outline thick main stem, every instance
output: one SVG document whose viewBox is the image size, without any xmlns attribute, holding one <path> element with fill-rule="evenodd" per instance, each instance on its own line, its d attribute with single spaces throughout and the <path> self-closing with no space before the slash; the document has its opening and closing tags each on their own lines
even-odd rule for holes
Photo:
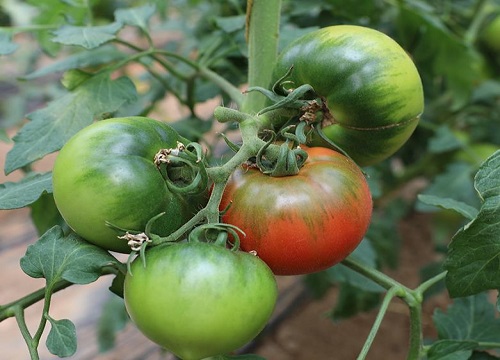
<svg viewBox="0 0 500 360">
<path fill-rule="evenodd" d="M 249 87 L 260 86 L 258 87 L 269 88 L 272 76 L 272 72 L 277 56 L 279 29 L 281 10 L 281 0 L 249 0 L 247 8 L 247 36 L 249 60 L 248 71 L 248 83 Z M 251 92 L 247 96 L 241 111 L 251 114 L 255 114 L 264 107 L 266 98 L 257 92 Z"/>
</svg>

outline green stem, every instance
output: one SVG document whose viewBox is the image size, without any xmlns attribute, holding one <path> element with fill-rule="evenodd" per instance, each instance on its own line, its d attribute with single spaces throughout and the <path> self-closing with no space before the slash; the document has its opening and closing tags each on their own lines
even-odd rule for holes
<svg viewBox="0 0 500 360">
<path fill-rule="evenodd" d="M 423 295 L 426 291 L 437 283 L 445 278 L 447 273 L 446 271 L 443 272 L 427 280 L 418 286 L 415 290 L 419 294 Z"/>
<path fill-rule="evenodd" d="M 242 105 L 245 97 L 240 90 L 227 80 L 216 73 L 207 68 L 202 66 L 198 70 L 200 75 L 205 79 L 210 81 L 217 86 L 227 94 L 235 103 L 240 109 Z"/>
<path fill-rule="evenodd" d="M 230 97 L 238 106 L 242 105 L 244 97 L 240 90 L 224 78 L 204 66 L 201 66 L 195 62 L 187 58 L 176 53 L 154 48 L 147 50 L 145 50 L 125 40 L 117 39 L 116 42 L 126 46 L 138 52 L 139 56 L 136 53 L 134 56 L 124 60 L 125 64 L 143 56 L 149 56 L 161 65 L 165 69 L 173 75 L 184 81 L 188 81 L 192 75 L 196 72 L 202 77 L 210 81 L 216 85 L 222 90 L 227 93 Z M 177 60 L 191 67 L 195 72 L 189 76 L 186 75 L 176 70 L 175 66 L 169 62 L 164 60 L 159 55 Z M 123 66 L 124 64 L 120 62 L 119 66 Z M 150 67 L 146 67 L 149 71 Z"/>
<path fill-rule="evenodd" d="M 352 259 L 353 258 L 348 257 L 342 261 L 342 264 L 366 277 L 388 290 L 393 288 L 397 289 L 396 295 L 399 297 L 403 297 L 412 291 L 406 287 L 392 278 L 388 276 L 376 269 L 367 266 Z"/>
<path fill-rule="evenodd" d="M 44 299 L 45 295 L 45 288 L 42 288 L 27 295 L 19 299 L 8 304 L 4 305 L 0 307 L 0 322 L 8 318 L 15 316 L 19 308 L 23 309 L 28 307 Z M 64 280 L 63 280 L 56 283 L 53 287 L 53 293 L 64 289 L 73 284 Z"/>
<path fill-rule="evenodd" d="M 422 303 L 423 299 L 421 291 L 427 289 L 440 279 L 443 275 L 441 274 L 421 285 L 420 290 L 411 290 L 390 277 L 375 269 L 364 265 L 355 261 L 349 257 L 341 262 L 346 266 L 375 282 L 386 289 L 390 290 L 393 296 L 397 296 L 404 300 L 409 307 L 410 311 L 410 345 L 407 360 L 420 360 L 422 353 Z"/>
<path fill-rule="evenodd" d="M 406 360 L 420 360 L 422 356 L 423 348 L 422 319 L 422 307 L 421 302 L 416 300 L 411 304 L 405 298 L 405 300 L 409 306 L 410 312 L 410 342 L 408 355 Z"/>
<path fill-rule="evenodd" d="M 259 86 L 265 88 L 269 88 L 272 77 L 272 72 L 277 56 L 279 30 L 281 7 L 282 0 L 249 0 L 247 4 L 247 37 L 249 58 L 248 73 L 248 87 Z M 250 92 L 246 97 L 242 110 L 247 113 L 254 114 L 264 107 L 266 98 L 257 92 Z"/>
<path fill-rule="evenodd" d="M 24 313 L 24 308 L 18 305 L 13 309 L 16 320 L 19 328 L 29 350 L 31 360 L 38 360 L 39 356 L 37 348 L 33 343 L 33 339 L 26 324 Z"/>
<path fill-rule="evenodd" d="M 379 329 L 383 319 L 390 303 L 397 293 L 397 288 L 393 287 L 387 292 L 382 303 L 374 323 L 367 338 L 363 347 L 357 359 L 358 360 L 365 360 L 368 353 L 376 335 Z"/>
</svg>

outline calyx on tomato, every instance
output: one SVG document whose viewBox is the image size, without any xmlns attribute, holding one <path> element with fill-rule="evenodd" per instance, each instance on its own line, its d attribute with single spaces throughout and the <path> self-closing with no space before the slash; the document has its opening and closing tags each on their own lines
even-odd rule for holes
<svg viewBox="0 0 500 360">
<path fill-rule="evenodd" d="M 307 34 L 297 39 L 285 48 L 279 56 L 274 72 L 274 82 L 281 78 L 293 68 L 283 85 L 283 94 L 309 83 L 318 98 L 325 102 L 328 113 L 323 115 L 320 127 L 326 140 L 315 134 L 309 141 L 308 145 L 341 148 L 360 166 L 370 165 L 381 161 L 393 154 L 406 142 L 416 127 L 423 111 L 424 103 L 422 83 L 418 72 L 410 57 L 393 39 L 376 30 L 359 26 L 339 25 L 320 29 Z"/>
</svg>

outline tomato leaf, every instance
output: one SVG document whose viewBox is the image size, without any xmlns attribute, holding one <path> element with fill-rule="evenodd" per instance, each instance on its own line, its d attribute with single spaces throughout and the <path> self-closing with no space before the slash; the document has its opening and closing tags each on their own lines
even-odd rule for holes
<svg viewBox="0 0 500 360">
<path fill-rule="evenodd" d="M 475 186 L 483 202 L 477 217 L 457 232 L 450 245 L 447 259 L 445 260 L 444 267 L 448 272 L 446 279 L 447 288 L 452 297 L 466 296 L 476 294 L 485 290 L 500 288 L 500 284 L 498 258 L 500 254 L 500 239 L 498 235 L 500 231 L 500 151 L 497 151 L 483 163 L 475 178 Z"/>
<path fill-rule="evenodd" d="M 116 333 L 124 329 L 125 325 L 128 323 L 129 319 L 128 315 L 126 311 L 123 299 L 117 296 L 112 296 L 104 305 L 103 310 L 100 318 L 99 319 L 97 333 L 98 331 L 98 336 L 97 336 L 100 352 L 104 352 L 112 349 L 115 345 Z"/>
<path fill-rule="evenodd" d="M 18 182 L 8 182 L 0 185 L 0 210 L 13 209 L 21 208 L 33 203 L 44 193 L 52 193 L 52 175 L 50 172 L 46 173 L 38 173 L 32 172 L 27 175 L 21 180 Z"/>
<path fill-rule="evenodd" d="M 46 345 L 49 351 L 53 354 L 59 357 L 67 357 L 71 356 L 76 352 L 77 348 L 77 341 L 76 330 L 75 326 L 71 321 L 67 319 L 57 320 L 47 317 L 51 324 L 51 329 L 49 333 L 46 341 Z"/>
<path fill-rule="evenodd" d="M 493 348 L 500 340 L 500 320 L 496 317 L 494 305 L 488 301 L 488 297 L 486 293 L 483 293 L 473 296 L 455 299 L 453 303 L 448 307 L 446 313 L 439 309 L 437 309 L 432 317 L 438 331 L 439 340 L 446 340 L 465 341 L 469 344 L 462 347 L 451 342 L 447 342 L 449 347 L 463 350 L 477 348 L 487 349 L 489 342 Z M 446 345 L 436 345 L 436 352 L 441 347 Z M 472 348 L 471 343 L 475 343 L 478 345 Z"/>
<path fill-rule="evenodd" d="M 464 142 L 457 137 L 451 130 L 448 126 L 440 126 L 435 132 L 433 137 L 429 139 L 428 148 L 429 152 L 434 153 L 441 153 L 462 148 L 465 146 Z"/>
<path fill-rule="evenodd" d="M 98 26 L 79 26 L 65 25 L 54 32 L 55 36 L 52 41 L 66 45 L 75 45 L 83 47 L 86 49 L 92 49 L 116 38 L 115 34 L 122 28 L 122 23 L 117 22 L 106 25 Z"/>
<path fill-rule="evenodd" d="M 376 292 L 360 290 L 359 288 L 348 283 L 343 283 L 340 287 L 340 292 L 335 307 L 331 312 L 330 315 L 334 321 L 346 319 L 355 315 L 361 312 L 365 312 L 373 309 L 379 305 L 381 296 L 380 297 L 380 292 Z"/>
<path fill-rule="evenodd" d="M 148 21 L 154 14 L 157 8 L 153 5 L 149 4 L 150 5 L 146 5 L 134 8 L 124 9 L 120 9 L 115 11 L 115 20 L 120 23 L 140 28 L 147 31 L 148 25 Z"/>
<path fill-rule="evenodd" d="M 98 48 L 76 53 L 69 56 L 44 67 L 37 69 L 21 78 L 25 80 L 31 80 L 51 74 L 68 70 L 80 68 L 80 69 L 103 64 L 123 59 L 127 55 L 111 46 L 103 46 Z"/>
<path fill-rule="evenodd" d="M 463 202 L 448 198 L 444 198 L 436 196 L 431 195 L 427 195 L 419 194 L 418 198 L 423 204 L 439 207 L 445 209 L 452 210 L 460 214 L 470 220 L 474 219 L 478 215 L 478 210 L 474 207 L 467 204 Z"/>
<path fill-rule="evenodd" d="M 12 34 L 7 31 L 3 29 L 0 29 L 0 55 L 7 55 L 12 53 L 16 51 L 19 46 L 19 45 L 16 44 L 12 42 Z"/>
<path fill-rule="evenodd" d="M 43 49 L 45 51 L 51 55 L 56 55 L 60 47 L 60 45 L 52 41 L 53 35 L 50 29 L 52 29 L 58 25 L 62 25 L 68 22 L 72 23 L 74 25 L 83 25 L 88 15 L 89 7 L 81 5 L 73 1 L 47 0 L 42 1 L 36 0 L 28 0 L 27 2 L 31 5 L 37 8 L 37 16 L 33 19 L 33 23 L 40 25 L 49 25 L 45 27 L 42 27 L 35 33 L 39 44 Z"/>
<path fill-rule="evenodd" d="M 43 193 L 36 201 L 30 204 L 31 212 L 31 218 L 37 230 L 38 234 L 43 234 L 51 228 L 56 225 L 63 227 L 67 227 L 67 226 L 56 206 L 53 195 L 48 193 Z"/>
<path fill-rule="evenodd" d="M 342 264 L 338 264 L 326 270 L 332 282 L 340 282 L 347 283 L 361 290 L 378 293 L 386 291 L 381 286 L 354 271 Z M 364 239 L 356 249 L 349 257 L 369 267 L 376 267 L 376 253 L 369 240 Z"/>
<path fill-rule="evenodd" d="M 456 200 L 472 206 L 478 205 L 477 195 L 474 190 L 473 179 L 473 174 L 474 168 L 466 163 L 456 162 L 458 163 L 452 163 L 447 167 L 445 171 L 436 177 L 429 187 L 428 187 L 420 194 L 427 195 L 431 195 L 443 198 L 448 198 Z M 432 212 L 436 210 L 435 206 L 430 206 L 421 202 L 416 204 L 416 210 L 423 212 Z"/>
<path fill-rule="evenodd" d="M 489 360 L 500 359 L 500 358 L 484 352 L 475 351 L 472 355 L 468 360 Z"/>
<path fill-rule="evenodd" d="M 75 284 L 87 284 L 96 280 L 100 277 L 102 267 L 112 264 L 116 262 L 115 258 L 105 251 L 81 239 L 74 233 L 65 236 L 62 230 L 59 226 L 54 226 L 41 236 L 39 240 L 28 247 L 26 253 L 21 259 L 20 264 L 23 271 L 28 275 L 34 278 L 45 278 L 49 288 L 59 281 L 65 280 Z"/>
<path fill-rule="evenodd" d="M 432 344 L 432 345 L 429 349 L 427 356 L 428 356 L 428 360 L 469 360 L 473 350 L 478 346 L 477 342 L 471 341 L 442 340 L 441 340 L 439 340 Z"/>
<path fill-rule="evenodd" d="M 112 113 L 123 105 L 136 99 L 136 88 L 129 78 L 123 77 L 113 80 L 109 79 L 109 74 L 105 73 L 94 77 L 84 82 L 73 91 L 53 101 L 45 108 L 35 111 L 27 116 L 30 120 L 16 135 L 13 139 L 15 143 L 13 148 L 7 155 L 5 167 L 6 174 L 41 158 L 47 154 L 59 150 L 70 137 L 86 126 L 91 124 L 94 119 L 101 117 L 106 113 Z"/>
</svg>

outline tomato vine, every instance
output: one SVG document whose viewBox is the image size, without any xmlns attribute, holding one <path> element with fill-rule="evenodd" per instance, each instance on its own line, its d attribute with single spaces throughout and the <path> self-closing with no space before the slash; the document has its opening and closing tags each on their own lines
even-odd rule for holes
<svg viewBox="0 0 500 360">
<path fill-rule="evenodd" d="M 408 24 L 400 24 L 404 48 L 380 32 L 359 25 L 323 26 L 321 31 L 307 30 L 307 34 L 280 53 L 281 16 L 286 6 L 282 1 L 251 0 L 230 19 L 219 20 L 221 28 L 240 29 L 243 17 L 247 60 L 244 86 L 217 72 L 220 60 L 226 65 L 238 45 L 226 46 L 221 38 L 205 46 L 201 54 L 182 54 L 156 45 L 148 24 L 158 8 L 150 4 L 132 9 L 117 10 L 109 25 L 95 25 L 90 2 L 86 3 L 81 27 L 75 14 L 74 24 L 0 28 L 0 44 L 5 45 L 2 55 L 16 50 L 15 34 L 53 30 L 52 44 L 78 46 L 110 56 L 107 61 L 94 57 L 57 64 L 45 74 L 64 70 L 65 95 L 28 116 L 31 120 L 18 131 L 4 169 L 7 174 L 21 168 L 25 176 L 21 181 L 0 186 L 0 209 L 11 209 L 31 206 L 46 194 L 54 194 L 59 223 L 52 223 L 21 260 L 21 269 L 30 276 L 47 280 L 44 288 L 0 306 L 0 321 L 15 317 L 32 359 L 39 359 L 38 347 L 48 322 L 51 327 L 46 345 L 55 356 L 72 356 L 76 350 L 75 326 L 69 319 L 56 320 L 50 315 L 52 295 L 74 284 L 87 284 L 107 274 L 116 277 L 111 290 L 122 297 L 124 282 L 139 288 L 147 285 L 148 262 L 156 274 L 148 291 L 160 287 L 165 264 L 154 252 L 181 264 L 195 284 L 216 284 L 225 272 L 216 268 L 217 261 L 203 262 L 203 253 L 228 260 L 235 272 L 226 282 L 247 276 L 240 264 L 246 261 L 264 274 L 266 288 L 276 289 L 268 267 L 275 271 L 258 246 L 270 237 L 268 229 L 283 220 L 298 233 L 303 228 L 315 235 L 307 246 L 318 246 L 322 231 L 346 233 L 353 245 L 338 264 L 323 271 L 334 280 L 336 271 L 349 271 L 370 284 L 359 286 L 381 296 L 378 313 L 357 359 L 366 359 L 393 298 L 400 298 L 409 309 L 409 344 L 407 360 L 436 359 L 442 354 L 457 348 L 466 351 L 470 359 L 481 350 L 499 348 L 500 340 L 477 337 L 463 338 L 441 324 L 438 341 L 424 346 L 422 321 L 423 301 L 436 285 L 445 282 L 451 298 L 466 299 L 500 287 L 495 270 L 488 266 L 500 248 L 489 239 L 499 236 L 498 177 L 500 153 L 487 154 L 473 181 L 480 201 L 470 205 L 461 199 L 436 196 L 432 189 L 418 198 L 423 204 L 455 211 L 467 220 L 454 235 L 441 267 L 418 286 L 410 288 L 384 273 L 373 258 L 366 262 L 361 251 L 374 251 L 365 224 L 350 224 L 347 203 L 372 208 L 372 198 L 355 199 L 356 192 L 374 175 L 389 178 L 393 189 L 419 176 L 442 170 L 447 151 L 463 149 L 463 130 L 454 132 L 429 120 L 433 115 L 444 123 L 456 115 L 460 124 L 472 120 L 457 116 L 458 109 L 474 118 L 485 103 L 496 111 L 500 86 L 493 79 L 469 98 L 456 84 L 469 84 L 471 93 L 476 80 L 463 73 L 452 79 L 451 70 L 429 65 L 438 81 L 425 72 L 421 85 L 417 70 L 424 59 L 412 24 L 422 22 L 438 38 L 447 40 L 446 46 L 459 54 L 465 46 L 464 62 L 478 58 L 480 29 L 489 15 L 485 0 L 474 5 L 472 25 L 464 31 L 461 44 L 430 15 L 410 1 L 391 4 Z M 242 254 L 245 232 L 230 222 L 220 223 L 232 206 L 239 209 L 236 195 L 222 207 L 234 174 L 242 167 L 255 170 L 269 181 L 298 175 L 309 164 L 306 144 L 326 146 L 340 152 L 335 168 L 358 167 L 349 155 L 361 150 L 360 165 L 372 165 L 395 153 L 414 131 L 417 137 L 428 131 L 433 134 L 427 154 L 413 162 L 414 154 L 403 154 L 398 160 L 360 171 L 363 184 L 331 172 L 329 180 L 349 185 L 341 190 L 329 190 L 325 183 L 314 188 L 319 193 L 318 208 L 310 208 L 296 198 L 274 214 L 272 204 L 245 215 L 255 221 L 247 232 L 259 235 L 247 253 Z M 209 157 L 217 150 L 187 140 L 169 125 L 145 118 L 158 100 L 168 92 L 197 120 L 197 91 L 200 80 L 220 89 L 228 104 L 213 108 L 213 119 L 227 131 L 236 128 L 239 144 L 222 135 L 231 154 L 224 153 L 224 162 Z M 240 326 L 242 337 L 231 343 L 216 337 L 208 344 L 202 343 L 209 332 L 196 336 L 196 346 L 186 345 L 183 332 L 168 335 L 154 327 L 154 313 L 143 313 L 140 305 L 154 296 L 136 299 L 137 289 L 128 294 L 129 311 L 151 339 L 188 359 L 216 355 L 234 350 L 257 335 L 269 317 L 275 300 L 274 290 L 260 294 L 266 298 L 266 313 L 247 331 Z M 115 159 L 125 154 L 145 162 L 161 180 L 148 196 L 156 206 L 169 195 L 167 203 L 146 213 L 152 206 L 140 207 L 138 199 L 145 201 L 146 191 L 133 195 L 130 187 L 122 198 L 120 184 L 131 184 L 145 174 L 145 170 L 126 171 L 130 158 L 115 172 L 101 171 L 98 165 L 108 163 L 110 153 Z M 126 69 L 137 63 L 163 90 L 149 94 L 132 116 L 116 116 L 139 97 Z M 71 146 L 73 139 L 89 130 L 134 123 L 139 126 L 129 133 L 120 127 L 120 136 L 96 131 L 96 136 Z M 37 159 L 55 151 L 60 151 L 53 173 L 35 174 L 30 167 Z M 32 333 L 27 327 L 24 310 L 40 300 L 44 303 L 37 329 Z M 429 118 L 420 118 L 423 105 L 422 86 L 435 95 L 445 83 L 450 89 L 431 104 Z M 122 209 L 115 218 L 85 222 L 100 199 L 108 217 L 110 210 Z M 214 291 L 210 307 L 237 303 L 241 298 L 223 291 Z M 179 256 L 183 248 L 193 248 L 200 265 L 220 274 L 211 279 L 209 270 L 196 272 L 195 262 Z M 357 49 L 370 36 L 390 43 L 392 55 L 375 54 L 378 41 L 368 41 L 370 48 Z M 91 233 L 102 225 L 121 244 L 111 246 Z M 333 230 L 303 215 L 310 210 L 318 217 L 341 219 Z M 126 25 L 138 30 L 140 41 L 135 42 L 117 33 Z M 177 315 L 170 307 L 191 303 L 180 295 L 178 303 L 166 305 L 156 298 L 151 304 Z M 94 194 L 91 178 L 107 179 L 106 192 Z M 438 188 L 455 179 L 463 167 L 434 182 Z M 364 158 L 373 155 L 371 132 L 376 133 L 380 157 Z M 128 263 L 120 262 L 109 250 L 130 253 Z M 278 256 L 284 258 L 287 245 L 297 247 L 303 236 L 279 248 Z M 82 202 L 72 197 L 79 189 L 73 183 L 86 187 Z M 315 42 L 315 58 L 300 49 Z M 467 303 L 457 300 L 449 309 L 449 316 Z M 172 268 L 168 268 L 174 287 L 180 277 Z M 355 196 L 337 205 L 338 193 Z M 272 192 L 287 198 L 283 186 L 277 185 Z M 257 317 L 247 313 L 240 318 L 247 324 Z M 329 65 L 313 63 L 334 54 Z M 133 271 L 144 276 L 142 283 L 134 283 Z M 235 292 L 248 291 L 249 285 L 238 283 Z M 482 135 L 495 143 L 489 127 Z M 391 197 L 373 199 L 376 207 Z M 107 43 L 118 46 L 119 51 L 103 48 Z M 354 250 L 366 235 L 365 248 Z M 191 287 L 180 285 L 177 294 L 184 293 Z M 254 286 L 246 298 L 263 290 Z M 194 295 L 198 308 L 206 300 Z M 337 212 L 322 203 L 327 197 Z M 289 222 L 302 212 L 301 223 Z M 348 123 L 339 135 L 340 119 Z M 340 83 L 344 88 L 326 94 Z M 90 164 L 97 166 L 82 175 L 82 168 L 91 168 Z M 262 281 L 257 273 L 249 282 Z M 398 89 L 389 94 L 388 83 Z M 387 115 L 390 110 L 398 114 L 394 119 Z M 327 44 L 340 52 L 329 53 Z M 130 148 L 120 148 L 129 138 Z M 98 154 L 86 162 L 93 149 Z M 443 51 L 440 65 L 449 56 Z M 141 128 L 149 123 L 156 131 Z M 487 303 L 480 300 L 474 311 Z M 165 185 L 167 196 L 158 192 Z M 349 37 L 359 32 L 361 40 Z M 405 53 L 413 50 L 412 61 Z M 412 70 L 404 73 L 401 64 Z M 468 272 L 480 281 L 470 280 Z M 324 153 L 319 161 L 328 162 Z M 351 236 L 357 226 L 356 240 Z M 410 124 L 403 134 L 398 131 Z M 339 73 L 327 74 L 332 68 Z M 260 310 L 254 306 L 253 315 Z"/>
</svg>

